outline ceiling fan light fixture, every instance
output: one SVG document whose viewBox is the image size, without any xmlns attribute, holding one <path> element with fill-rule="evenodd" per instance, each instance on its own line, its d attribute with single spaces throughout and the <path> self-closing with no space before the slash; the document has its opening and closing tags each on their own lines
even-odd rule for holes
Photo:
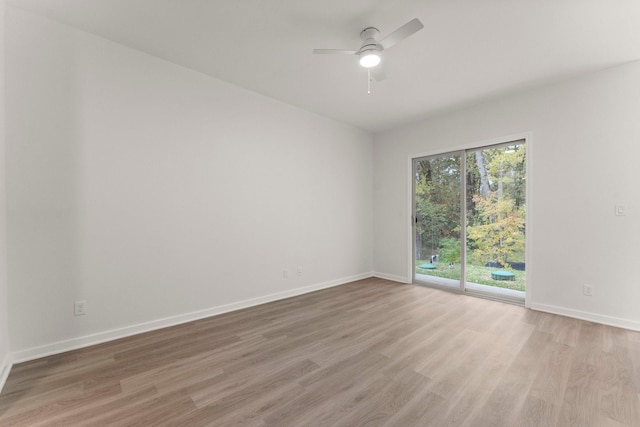
<svg viewBox="0 0 640 427">
<path fill-rule="evenodd" d="M 376 50 L 367 50 L 360 53 L 360 57 L 359 62 L 362 67 L 367 68 L 371 68 L 377 66 L 381 61 L 380 53 Z"/>
</svg>

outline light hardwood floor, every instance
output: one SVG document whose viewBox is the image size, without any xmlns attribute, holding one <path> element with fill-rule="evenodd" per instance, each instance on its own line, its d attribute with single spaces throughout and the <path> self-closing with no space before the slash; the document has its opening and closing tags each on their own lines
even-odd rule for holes
<svg viewBox="0 0 640 427">
<path fill-rule="evenodd" d="M 346 285 L 14 366 L 0 398 L 0 425 L 88 425 L 339 426 L 382 425 L 395 426 L 640 426 L 640 333 L 528 310 L 526 308 L 377 279 L 367 279 Z"/>
</svg>

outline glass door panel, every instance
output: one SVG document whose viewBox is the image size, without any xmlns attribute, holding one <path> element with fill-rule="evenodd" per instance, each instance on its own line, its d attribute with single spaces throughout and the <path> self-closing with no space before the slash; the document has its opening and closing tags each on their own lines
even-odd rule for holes
<svg viewBox="0 0 640 427">
<path fill-rule="evenodd" d="M 515 143 L 466 151 L 466 241 L 465 286 L 467 290 L 496 294 L 509 298 L 524 298 L 525 286 L 525 258 L 526 172 L 525 168 L 526 158 L 525 143 Z"/>
<path fill-rule="evenodd" d="M 462 153 L 453 153 L 414 160 L 414 281 L 461 289 L 462 270 L 461 265 L 462 254 L 461 247 L 461 235 Z"/>
</svg>

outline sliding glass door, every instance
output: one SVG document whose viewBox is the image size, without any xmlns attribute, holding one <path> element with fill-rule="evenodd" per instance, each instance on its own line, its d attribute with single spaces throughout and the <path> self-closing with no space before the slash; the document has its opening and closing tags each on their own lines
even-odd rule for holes
<svg viewBox="0 0 640 427">
<path fill-rule="evenodd" d="M 415 180 L 414 184 L 415 278 L 418 281 L 428 282 L 443 286 L 461 289 L 462 280 L 461 221 L 461 196 L 462 192 L 461 183 L 463 158 L 460 152 L 414 160 L 414 170 Z"/>
<path fill-rule="evenodd" d="M 465 292 L 518 302 L 524 301 L 525 289 L 525 229 L 526 207 L 526 161 L 525 140 L 510 143 L 414 159 L 413 164 L 413 190 L 414 283 L 450 288 Z"/>
</svg>

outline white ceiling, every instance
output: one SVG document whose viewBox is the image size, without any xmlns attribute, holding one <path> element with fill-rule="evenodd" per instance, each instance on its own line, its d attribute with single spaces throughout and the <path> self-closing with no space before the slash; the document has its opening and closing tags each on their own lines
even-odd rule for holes
<svg viewBox="0 0 640 427">
<path fill-rule="evenodd" d="M 640 59 L 640 0 L 263 0 L 12 0 L 10 4 L 39 13 L 81 29 L 319 114 L 374 132 L 385 130 L 446 110 L 460 107 L 512 91 L 541 84 L 585 72 Z M 360 44 L 359 33 L 366 26 L 376 26 L 384 36 L 416 16 L 424 23 L 424 29 L 383 53 L 383 64 L 387 79 L 373 85 L 371 94 L 367 95 L 367 72 L 358 65 L 357 57 L 344 55 L 312 55 L 312 48 L 334 48 L 357 49 Z"/>
</svg>

